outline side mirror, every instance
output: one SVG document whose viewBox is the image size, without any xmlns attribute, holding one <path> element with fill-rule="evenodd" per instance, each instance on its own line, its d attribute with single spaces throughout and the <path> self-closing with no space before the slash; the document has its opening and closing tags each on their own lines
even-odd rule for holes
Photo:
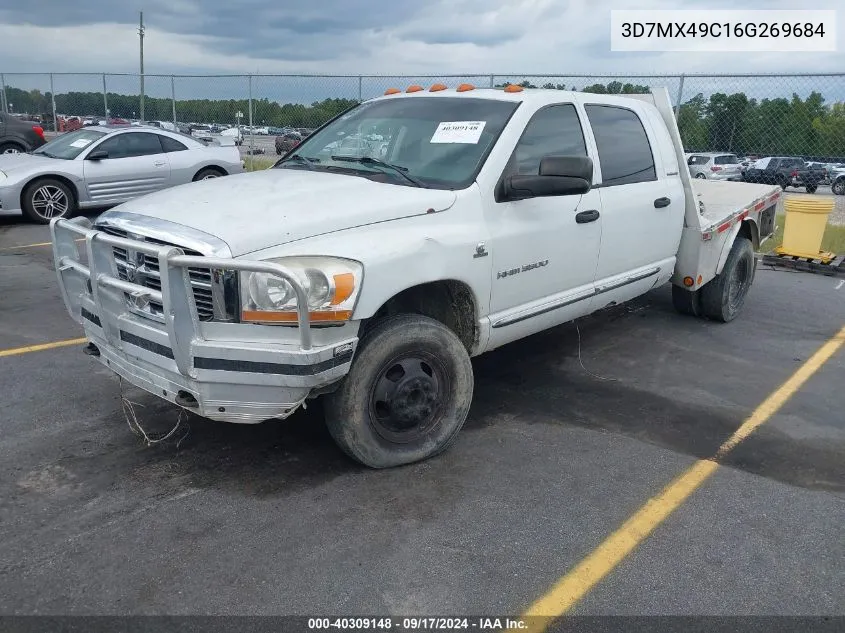
<svg viewBox="0 0 845 633">
<path fill-rule="evenodd" d="M 507 178 L 504 183 L 503 200 L 520 200 L 529 198 L 584 194 L 590 190 L 593 176 L 593 162 L 588 156 L 549 156 L 540 160 L 539 175 L 514 175 Z"/>
<path fill-rule="evenodd" d="M 107 159 L 109 155 L 106 150 L 94 150 L 85 158 L 88 160 L 97 161 Z"/>
</svg>

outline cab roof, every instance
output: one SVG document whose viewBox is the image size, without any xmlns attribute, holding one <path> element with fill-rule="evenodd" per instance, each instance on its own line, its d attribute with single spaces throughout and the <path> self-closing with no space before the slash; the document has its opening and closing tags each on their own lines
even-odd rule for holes
<svg viewBox="0 0 845 633">
<path fill-rule="evenodd" d="M 427 89 L 421 89 L 410 91 L 402 91 L 377 97 L 370 101 L 412 98 L 451 98 L 484 99 L 524 103 L 531 105 L 539 106 L 573 99 L 576 94 L 589 95 L 594 102 L 611 104 L 616 103 L 624 103 L 630 95 L 612 95 L 539 88 L 523 88 L 518 91 L 509 92 L 501 88 L 474 88 L 462 90 L 454 88 L 440 88 L 434 91 Z"/>
</svg>

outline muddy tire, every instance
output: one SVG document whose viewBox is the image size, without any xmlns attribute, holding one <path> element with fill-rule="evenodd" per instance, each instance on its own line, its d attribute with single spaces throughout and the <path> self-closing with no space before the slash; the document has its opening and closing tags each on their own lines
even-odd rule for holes
<svg viewBox="0 0 845 633">
<path fill-rule="evenodd" d="M 672 284 L 672 302 L 675 309 L 680 314 L 698 317 L 703 316 L 703 310 L 701 302 L 701 293 L 699 290 L 695 291 L 690 291 Z"/>
<path fill-rule="evenodd" d="M 755 277 L 756 263 L 752 244 L 747 238 L 738 237 L 733 244 L 722 272 L 700 289 L 701 301 L 704 314 L 707 318 L 722 322 L 730 322 L 738 316 L 744 304 L 745 299 Z"/>
<path fill-rule="evenodd" d="M 407 314 L 389 317 L 375 324 L 364 336 L 357 350 L 349 373 L 338 390 L 326 396 L 325 413 L 327 427 L 334 440 L 345 453 L 365 465 L 374 468 L 386 468 L 420 461 L 441 453 L 454 441 L 469 412 L 474 386 L 472 366 L 466 348 L 452 331 L 439 322 L 424 316 Z"/>
</svg>

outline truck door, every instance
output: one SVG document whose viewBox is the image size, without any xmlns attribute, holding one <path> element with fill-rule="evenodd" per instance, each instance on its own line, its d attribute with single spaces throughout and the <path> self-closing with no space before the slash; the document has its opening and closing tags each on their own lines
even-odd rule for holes
<svg viewBox="0 0 845 633">
<path fill-rule="evenodd" d="M 586 98 L 584 106 L 597 149 L 601 181 L 596 186 L 601 195 L 602 215 L 602 237 L 596 276 L 595 309 L 626 301 L 645 292 L 659 282 L 669 280 L 674 266 L 684 221 L 685 195 L 678 171 L 678 162 L 673 149 L 671 156 L 661 154 L 672 148 L 670 136 L 664 125 L 653 127 L 647 115 L 640 116 L 643 107 L 634 108 L 590 102 Z"/>
<path fill-rule="evenodd" d="M 600 243 L 602 223 L 599 192 L 591 191 L 583 195 L 570 195 L 497 202 L 484 209 L 492 243 L 491 348 L 589 313 Z M 545 107 L 537 111 L 527 125 L 501 177 L 518 174 L 539 174 L 540 160 L 547 156 L 588 155 L 581 119 L 574 103 L 562 103 Z"/>
</svg>

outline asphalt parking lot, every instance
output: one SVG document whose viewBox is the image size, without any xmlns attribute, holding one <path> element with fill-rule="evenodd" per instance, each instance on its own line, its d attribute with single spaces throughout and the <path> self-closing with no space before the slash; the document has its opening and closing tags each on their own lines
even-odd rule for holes
<svg viewBox="0 0 845 633">
<path fill-rule="evenodd" d="M 760 268 L 741 318 L 724 326 L 675 315 L 666 287 L 631 304 L 533 337 L 476 359 L 476 394 L 469 421 L 453 449 L 433 460 L 391 471 L 370 471 L 351 462 L 331 442 L 315 405 L 286 421 L 244 426 L 211 423 L 195 417 L 169 441 L 147 448 L 129 429 L 121 409 L 117 380 L 73 345 L 0 356 L 0 430 L 0 611 L 7 614 L 521 614 L 681 473 L 712 456 L 752 413 L 845 325 L 845 289 L 838 279 Z M 585 615 L 845 615 L 845 390 L 845 348 L 841 347 L 779 409 L 723 459 L 712 475 L 571 607 L 571 613 Z M 0 217 L 0 351 L 81 337 L 60 300 L 48 245 L 48 229 Z M 178 415 L 169 404 L 133 391 L 144 426 L 155 433 L 170 430 Z"/>
</svg>

